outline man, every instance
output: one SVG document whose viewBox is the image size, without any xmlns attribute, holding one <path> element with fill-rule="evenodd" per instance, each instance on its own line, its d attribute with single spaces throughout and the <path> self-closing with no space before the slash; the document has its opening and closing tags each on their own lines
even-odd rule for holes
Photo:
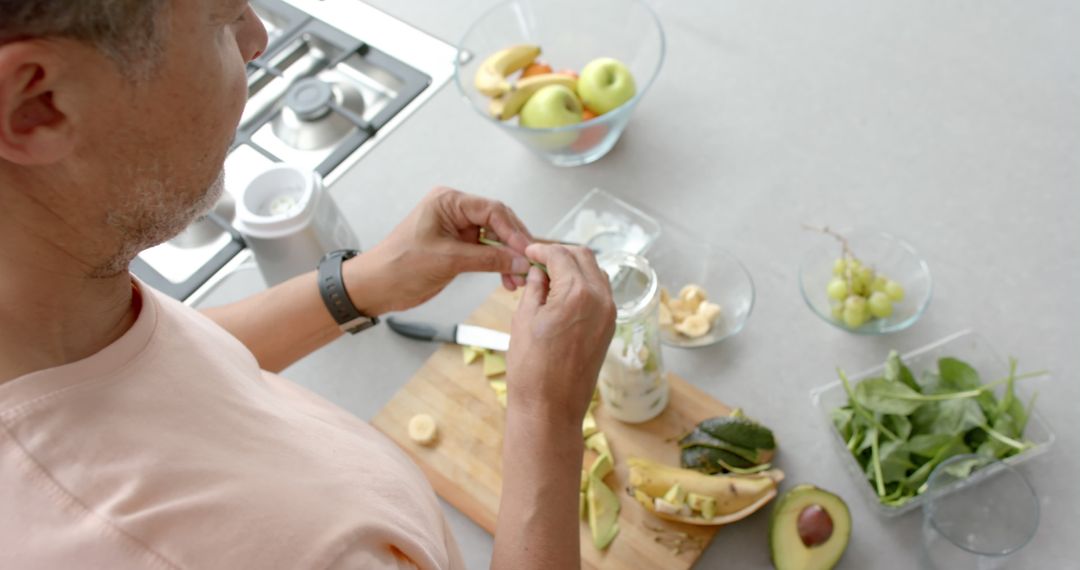
<svg viewBox="0 0 1080 570">
<path fill-rule="evenodd" d="M 462 565 L 431 488 L 404 454 L 366 424 L 274 374 L 342 333 L 321 298 L 315 274 L 304 275 L 238 304 L 199 314 L 132 280 L 127 267 L 138 251 L 175 235 L 219 196 L 223 161 L 246 98 L 244 65 L 265 48 L 265 32 L 246 1 L 237 0 L 0 0 L 0 568 L 456 568 Z M 580 427 L 613 326 L 614 308 L 607 282 L 586 250 L 536 244 L 512 212 L 500 204 L 441 188 L 431 193 L 383 243 L 340 266 L 349 303 L 368 317 L 427 301 L 463 270 L 501 272 L 505 286 L 526 288 L 512 327 L 504 456 L 505 474 L 493 566 L 520 568 L 571 568 L 579 566 L 576 492 L 582 451 Z M 488 227 L 509 245 L 503 250 L 476 244 L 479 229 Z M 529 266 L 527 258 L 547 265 L 550 278 Z"/>
</svg>

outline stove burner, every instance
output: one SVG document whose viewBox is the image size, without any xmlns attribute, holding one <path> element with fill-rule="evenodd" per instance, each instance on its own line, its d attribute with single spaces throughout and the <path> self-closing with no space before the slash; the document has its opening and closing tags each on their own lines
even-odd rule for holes
<svg viewBox="0 0 1080 570">
<path fill-rule="evenodd" d="M 322 73 L 317 77 L 306 78 L 298 81 L 290 88 L 284 99 L 284 105 L 272 125 L 274 134 L 289 146 L 301 150 L 314 150 L 332 147 L 357 129 L 367 129 L 367 123 L 362 119 L 365 103 L 362 93 L 331 69 Z"/>
<path fill-rule="evenodd" d="M 321 119 L 331 112 L 331 104 L 334 100 L 333 88 L 329 84 L 314 78 L 307 78 L 299 81 L 289 90 L 285 98 L 285 104 L 300 120 L 311 121 Z"/>
</svg>

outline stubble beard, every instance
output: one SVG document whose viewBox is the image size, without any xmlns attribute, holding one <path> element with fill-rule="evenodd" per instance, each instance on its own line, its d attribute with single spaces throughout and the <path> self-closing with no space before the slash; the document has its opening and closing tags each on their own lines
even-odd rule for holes
<svg viewBox="0 0 1080 570">
<path fill-rule="evenodd" d="M 92 272 L 92 277 L 105 278 L 128 272 L 130 263 L 141 251 L 164 242 L 180 233 L 198 218 L 206 214 L 212 209 L 224 192 L 224 171 L 220 170 L 215 178 L 196 199 L 168 187 L 167 179 L 160 177 L 147 177 L 136 188 L 127 202 L 107 214 L 106 223 L 119 237 L 119 247 L 113 255 Z"/>
</svg>

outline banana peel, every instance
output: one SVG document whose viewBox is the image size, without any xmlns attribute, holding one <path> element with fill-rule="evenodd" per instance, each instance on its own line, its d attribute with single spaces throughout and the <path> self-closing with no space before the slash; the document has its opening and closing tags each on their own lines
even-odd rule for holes
<svg viewBox="0 0 1080 570">
<path fill-rule="evenodd" d="M 785 477 L 782 471 L 774 469 L 750 475 L 706 475 L 696 471 L 663 465 L 647 459 L 634 457 L 629 459 L 629 492 L 647 511 L 662 519 L 689 524 L 707 526 L 728 524 L 743 519 L 761 508 L 776 496 L 778 483 Z M 715 499 L 716 507 L 714 517 L 708 518 L 691 512 L 689 516 L 679 513 L 665 513 L 657 510 L 655 499 L 662 498 L 676 483 L 686 492 Z"/>
</svg>

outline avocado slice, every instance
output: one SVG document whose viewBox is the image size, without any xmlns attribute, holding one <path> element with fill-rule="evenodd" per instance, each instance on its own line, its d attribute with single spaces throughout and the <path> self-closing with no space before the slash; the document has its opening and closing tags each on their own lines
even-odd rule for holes
<svg viewBox="0 0 1080 570">
<path fill-rule="evenodd" d="M 595 547 L 600 550 L 606 549 L 614 539 L 619 532 L 618 517 L 620 509 L 620 504 L 615 493 L 600 480 L 594 476 L 590 476 L 586 497 L 589 525 Z"/>
<path fill-rule="evenodd" d="M 463 356 L 464 364 L 467 365 L 471 364 L 478 359 L 481 355 L 485 353 L 485 349 L 473 346 L 463 346 Z"/>
<path fill-rule="evenodd" d="M 606 454 L 614 456 L 612 454 L 606 437 L 602 431 L 598 431 L 585 440 L 585 446 L 600 455 Z"/>
<path fill-rule="evenodd" d="M 614 470 L 614 465 L 612 457 L 609 453 L 602 453 L 593 463 L 590 468 L 589 473 L 590 477 L 595 477 L 598 479 L 602 480 Z"/>
<path fill-rule="evenodd" d="M 770 520 L 770 550 L 773 563 L 777 570 L 827 570 L 833 568 L 840 560 L 849 542 L 851 530 L 851 516 L 846 504 L 839 496 L 804 483 L 788 491 L 776 504 Z"/>
<path fill-rule="evenodd" d="M 494 352 L 485 352 L 483 355 L 483 372 L 485 377 L 489 378 L 506 373 L 506 363 L 505 358 L 502 354 Z"/>
<path fill-rule="evenodd" d="M 582 428 L 582 434 L 584 439 L 587 439 L 598 431 L 598 427 L 594 415 L 589 411 L 587 411 L 583 419 Z"/>
</svg>

